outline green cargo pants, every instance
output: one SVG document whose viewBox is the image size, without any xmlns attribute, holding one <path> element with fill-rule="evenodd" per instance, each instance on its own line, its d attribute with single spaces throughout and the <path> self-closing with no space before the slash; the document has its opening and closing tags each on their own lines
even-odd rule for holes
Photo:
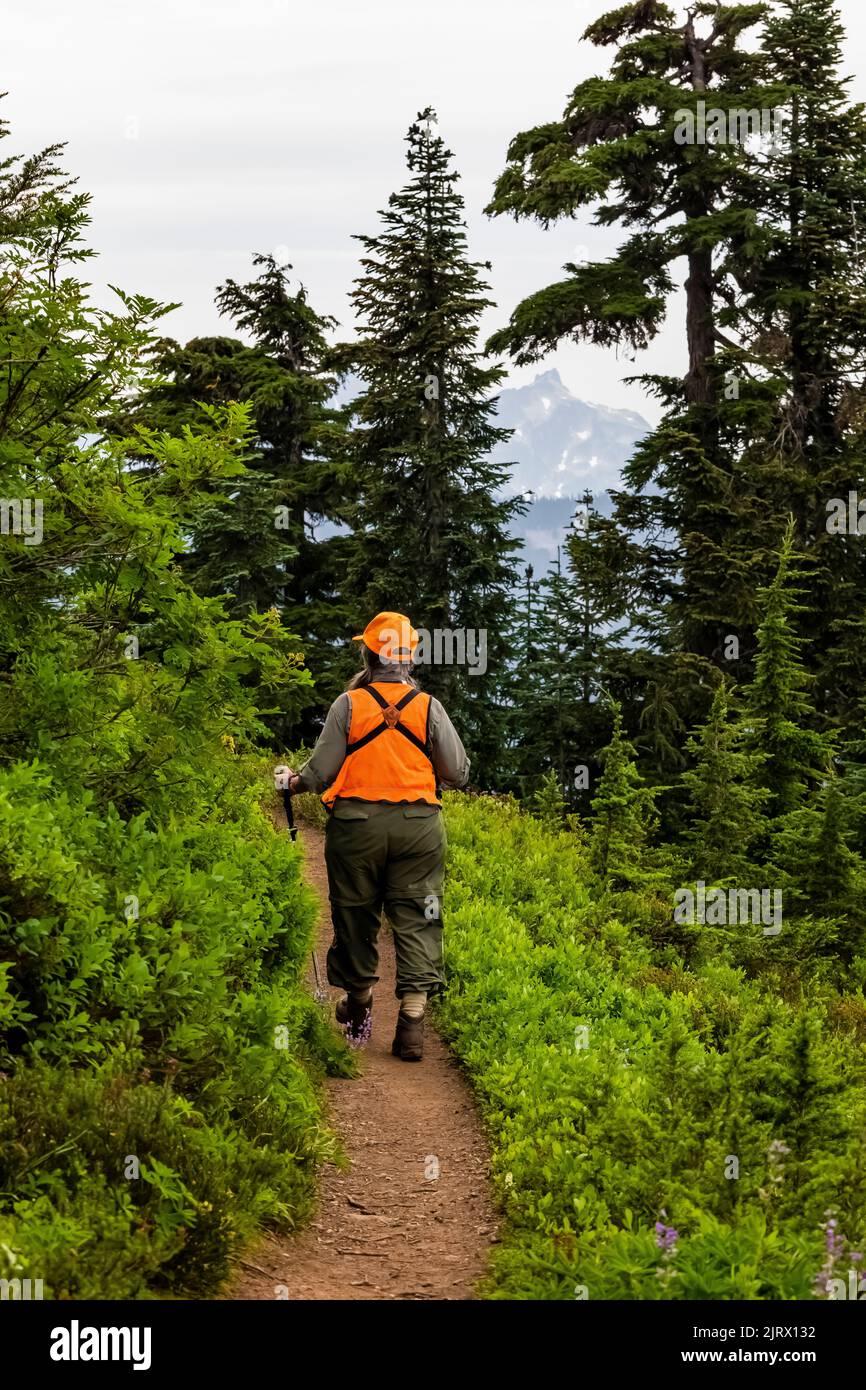
<svg viewBox="0 0 866 1390">
<path fill-rule="evenodd" d="M 436 994 L 444 984 L 442 961 L 442 902 L 446 841 L 440 809 L 422 803 L 393 805 L 338 798 L 327 821 L 325 851 L 334 936 L 327 958 L 327 976 L 331 984 L 359 994 L 379 981 L 377 939 L 383 905 L 393 928 L 396 957 L 396 993 L 398 998 L 408 991 Z"/>
</svg>

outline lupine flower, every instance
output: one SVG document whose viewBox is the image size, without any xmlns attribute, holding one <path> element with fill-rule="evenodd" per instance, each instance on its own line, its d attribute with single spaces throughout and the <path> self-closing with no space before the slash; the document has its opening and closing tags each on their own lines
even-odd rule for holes
<svg viewBox="0 0 866 1390">
<path fill-rule="evenodd" d="M 666 1285 L 678 1275 L 672 1264 L 677 1252 L 678 1231 L 673 1227 L 660 1220 L 655 1223 L 655 1237 L 657 1246 L 661 1252 L 660 1265 L 655 1271 L 656 1277 Z M 661 1215 L 666 1218 L 667 1212 L 662 1210 Z"/>
<path fill-rule="evenodd" d="M 676 1229 L 671 1226 L 667 1226 L 662 1222 L 655 1223 L 656 1239 L 656 1244 L 665 1254 L 672 1253 L 675 1249 L 679 1234 Z"/>
<path fill-rule="evenodd" d="M 838 1229 L 838 1221 L 830 1208 L 824 1213 L 828 1220 L 819 1224 L 825 1235 L 825 1258 L 821 1270 L 814 1276 L 813 1283 L 817 1296 L 828 1296 L 830 1282 L 834 1277 L 837 1264 L 845 1257 L 846 1238 Z M 861 1252 L 852 1252 L 846 1257 L 854 1263 L 862 1260 Z"/>
<path fill-rule="evenodd" d="M 344 1033 L 347 1044 L 354 1049 L 358 1049 L 366 1045 L 371 1036 L 372 1028 L 372 1012 L 368 1011 L 360 1029 L 354 1032 L 350 1024 L 344 1025 Z"/>
</svg>

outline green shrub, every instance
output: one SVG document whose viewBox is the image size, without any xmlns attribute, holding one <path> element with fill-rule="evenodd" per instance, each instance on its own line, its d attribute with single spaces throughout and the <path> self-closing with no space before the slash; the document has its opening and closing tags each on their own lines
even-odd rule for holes
<svg viewBox="0 0 866 1390">
<path fill-rule="evenodd" d="M 83 813 L 67 796 L 50 799 L 44 776 L 20 767 L 0 775 L 0 834 L 3 846 L 6 959 L 0 1044 L 6 1076 L 0 1083 L 0 1237 L 45 1284 L 47 1297 L 137 1297 L 162 1288 L 204 1293 L 220 1287 L 231 1256 L 263 1221 L 290 1229 L 308 1213 L 317 1163 L 334 1156 L 334 1143 L 323 1126 L 314 1077 L 351 1067 L 344 1047 L 299 981 L 312 939 L 315 902 L 300 878 L 300 850 L 254 804 L 267 790 L 256 764 L 235 759 L 237 818 L 215 821 L 212 806 L 175 829 L 153 830 L 142 816 L 125 823 L 112 811 Z M 123 1175 L 128 1157 L 139 1160 L 141 1177 L 132 1182 Z M 134 894 L 137 915 L 127 919 L 123 903 Z"/>
<path fill-rule="evenodd" d="M 723 956 L 689 967 L 672 942 L 645 928 L 654 915 L 652 894 L 642 903 L 634 892 L 591 897 L 592 878 L 583 841 L 540 824 L 505 801 L 448 797 L 449 871 L 444 917 L 448 987 L 438 1012 L 445 1032 L 473 1079 L 492 1138 L 494 1187 L 505 1216 L 505 1236 L 494 1257 L 487 1293 L 496 1298 L 572 1299 L 582 1285 L 592 1298 L 809 1298 L 823 1259 L 822 1224 L 830 1208 L 855 1247 L 866 1235 L 864 1062 L 855 1031 L 829 984 L 816 999 L 808 969 L 785 997 Z M 656 1222 L 678 1233 L 668 1253 L 657 1242 Z"/>
<path fill-rule="evenodd" d="M 315 900 L 301 879 L 301 852 L 261 809 L 273 790 L 250 751 L 267 731 L 258 710 L 273 697 L 287 715 L 304 706 L 312 677 L 296 665 L 297 641 L 274 610 L 229 621 L 219 599 L 196 594 L 186 582 L 183 557 L 197 518 L 243 473 L 251 410 L 242 404 L 202 408 L 200 426 L 171 435 L 142 430 L 133 440 L 104 437 L 103 420 L 123 409 L 128 389 L 145 379 L 163 308 L 141 295 L 120 296 L 112 311 L 90 305 L 80 269 L 87 200 L 65 182 L 50 151 L 26 161 L 1 162 L 0 351 L 9 368 L 0 382 L 0 497 L 38 500 L 45 521 L 35 545 L 13 530 L 0 547 L 0 1252 L 6 1267 L 43 1279 L 47 1296 L 112 1298 L 217 1290 L 235 1252 L 263 1220 L 289 1229 L 309 1211 L 316 1164 L 333 1153 L 315 1084 L 325 1069 L 348 1071 L 348 1054 L 301 983 L 314 926 Z"/>
</svg>

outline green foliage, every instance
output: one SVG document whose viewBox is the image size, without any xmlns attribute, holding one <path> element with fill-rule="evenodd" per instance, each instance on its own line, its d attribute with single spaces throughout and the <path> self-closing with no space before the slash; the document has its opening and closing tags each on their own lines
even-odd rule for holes
<svg viewBox="0 0 866 1390">
<path fill-rule="evenodd" d="M 302 985 L 315 914 L 259 745 L 312 734 L 311 710 L 342 683 L 337 642 L 379 608 L 406 608 L 420 628 L 485 630 L 489 673 L 463 681 L 448 665 L 421 672 L 466 736 L 482 785 L 521 785 L 534 819 L 506 800 L 448 798 L 451 869 L 443 1025 L 476 1084 L 492 1131 L 495 1187 L 508 1221 L 487 1291 L 494 1297 L 676 1299 L 805 1299 L 814 1293 L 828 1207 L 853 1243 L 866 1237 L 866 1006 L 863 546 L 824 525 L 827 498 L 863 487 L 863 261 L 856 228 L 866 202 L 866 122 L 837 77 L 841 32 L 828 0 L 698 8 L 684 19 L 652 0 L 602 16 L 586 37 L 614 49 L 610 75 L 581 82 L 559 120 L 514 139 L 492 209 L 546 222 L 595 206 L 597 223 L 627 229 L 615 256 L 527 299 L 492 344 L 528 362 L 567 336 L 640 350 L 659 333 L 676 263 L 688 261 L 686 378 L 644 378 L 666 406 L 663 422 L 636 450 L 612 521 L 590 507 L 550 577 L 527 587 L 522 663 L 515 632 L 509 525 L 520 504 L 502 499 L 493 393 L 502 375 L 476 345 L 488 288 L 468 254 L 456 173 L 428 108 L 408 133 L 409 180 L 362 243 L 358 342 L 328 350 L 331 328 L 269 256 L 255 281 L 222 285 L 217 304 L 250 339 L 196 338 L 182 348 L 157 335 L 166 307 L 120 291 L 114 311 L 95 309 L 80 278 L 88 203 L 59 172 L 56 149 L 0 163 L 0 496 L 41 504 L 39 539 L 4 530 L 0 547 L 0 1272 L 44 1279 L 49 1296 L 114 1298 L 215 1292 L 242 1242 L 264 1221 L 291 1230 L 309 1211 L 317 1163 L 338 1157 L 321 1117 L 316 1080 L 355 1065 Z M 793 127 L 773 150 L 679 144 L 675 113 L 706 91 L 720 107 L 789 103 Z M 678 923 L 670 901 L 682 878 L 782 889 L 785 929 L 772 939 L 745 925 Z M 362 376 L 352 419 L 327 407 L 337 372 Z M 573 764 L 591 771 L 587 829 L 570 810 Z M 319 799 L 300 797 L 298 816 L 323 823 Z M 322 542 L 309 534 L 319 521 L 348 528 Z M 766 18 L 760 50 L 746 48 L 745 31 Z"/>
<path fill-rule="evenodd" d="M 298 1064 L 297 1051 L 303 1052 L 306 1023 L 299 1014 L 294 1020 L 292 1046 L 273 1066 L 263 1047 L 232 1063 L 233 1076 L 218 1095 L 192 1086 L 192 1075 L 157 1075 L 121 1052 L 91 1071 L 40 1062 L 18 1070 L 0 1094 L 0 1201 L 0 1241 L 15 1251 L 30 1276 L 44 1278 L 46 1297 L 141 1298 L 157 1292 L 212 1294 L 228 1276 L 230 1259 L 263 1221 L 290 1230 L 310 1212 L 317 1163 L 334 1156 L 333 1142 L 321 1125 L 318 1099 L 309 1074 Z M 263 1063 L 269 1086 L 262 1091 L 256 1063 Z"/>
<path fill-rule="evenodd" d="M 590 863 L 595 874 L 602 884 L 621 889 L 648 882 L 649 838 L 655 823 L 654 794 L 644 785 L 635 760 L 635 749 L 624 736 L 621 709 L 613 704 L 613 732 L 610 742 L 601 754 L 603 770 L 596 795 L 592 799 L 593 822 L 590 843 Z"/>
<path fill-rule="evenodd" d="M 242 474 L 251 414 L 240 405 L 207 406 L 201 428 L 171 434 L 140 428 L 133 439 L 104 438 L 98 421 L 117 410 L 122 391 L 142 384 L 160 307 L 128 295 L 115 313 L 93 310 L 77 277 L 87 200 L 69 194 L 48 153 L 28 162 L 0 164 L 3 252 L 0 264 L 0 345 L 8 363 L 0 384 L 0 495 L 42 501 L 44 527 L 36 542 L 13 528 L 0 545 L 0 1243 L 54 1297 L 138 1297 L 158 1288 L 213 1293 L 226 1276 L 230 1257 L 264 1219 L 289 1229 L 309 1210 L 316 1163 L 334 1150 L 321 1118 L 315 1080 L 326 1069 L 347 1071 L 346 1055 L 301 985 L 316 909 L 300 878 L 300 850 L 272 825 L 261 807 L 270 790 L 257 765 L 236 754 L 266 733 L 254 695 L 275 692 L 297 709 L 311 680 L 291 659 L 292 637 L 273 612 L 229 619 L 218 599 L 194 593 L 176 560 L 216 488 Z M 124 1175 L 128 1156 L 139 1160 L 139 1177 Z"/>
<path fill-rule="evenodd" d="M 743 747 L 747 736 L 742 721 L 729 718 L 730 694 L 724 683 L 719 682 L 707 721 L 687 742 L 686 749 L 694 759 L 694 766 L 683 772 L 682 781 L 689 793 L 692 820 L 685 841 L 690 860 L 689 876 L 716 884 L 751 881 L 754 860 L 750 857 L 756 844 L 765 837 L 767 821 L 762 809 L 770 794 L 760 786 L 761 771 L 767 755 Z"/>
<path fill-rule="evenodd" d="M 821 1223 L 829 1206 L 856 1248 L 866 1235 L 866 1186 L 861 1158 L 866 1071 L 856 1025 L 856 993 L 816 982 L 806 962 L 794 961 L 779 978 L 752 979 L 715 944 L 691 969 L 670 942 L 654 940 L 635 913 L 636 893 L 594 897 L 588 852 L 571 834 L 547 829 L 505 800 L 446 798 L 449 839 L 447 987 L 439 1019 L 480 1095 L 493 1147 L 494 1187 L 506 1221 L 486 1290 L 493 1298 L 573 1300 L 586 1287 L 591 1299 L 809 1299 L 824 1255 Z M 656 1241 L 657 1221 L 679 1233 L 667 1254 Z"/>
<path fill-rule="evenodd" d="M 216 305 L 253 343 L 230 338 L 196 338 L 184 346 L 162 339 L 153 351 L 153 369 L 159 375 L 109 419 L 113 434 L 129 435 L 137 429 L 202 432 L 210 409 L 238 401 L 248 402 L 250 426 L 243 457 L 244 466 L 227 487 L 214 484 L 191 524 L 189 549 L 181 558 L 184 575 L 199 594 L 222 598 L 232 617 L 276 609 L 288 631 L 297 634 L 296 664 L 316 670 L 316 686 L 304 691 L 306 706 L 326 707 L 336 692 L 334 641 L 343 638 L 350 620 L 340 592 L 345 538 L 313 539 L 315 527 L 343 519 L 351 488 L 336 460 L 346 429 L 342 412 L 327 405 L 337 380 L 324 370 L 325 334 L 336 322 L 315 313 L 302 286 L 293 291 L 288 283 L 291 266 L 279 266 L 271 255 L 255 255 L 256 279 L 243 285 L 230 279 L 217 290 Z M 298 700 L 292 700 L 287 692 L 261 691 L 270 706 L 270 726 L 280 735 L 298 724 Z"/>
<path fill-rule="evenodd" d="M 361 325 L 357 340 L 335 350 L 336 364 L 359 375 L 364 387 L 356 401 L 347 457 L 359 492 L 348 515 L 352 530 L 345 581 L 361 628 L 377 610 L 408 612 L 417 628 L 448 633 L 465 628 L 486 633 L 486 670 L 471 674 L 447 660 L 418 667 L 423 687 L 442 700 L 463 734 L 479 785 L 498 786 L 508 719 L 506 676 L 511 622 L 511 564 L 517 543 L 507 532 L 522 503 L 501 496 L 508 471 L 487 456 L 509 433 L 495 425 L 495 389 L 504 373 L 486 360 L 478 344 L 478 320 L 491 303 L 482 274 L 490 266 L 469 260 L 463 207 L 450 152 L 434 130 L 435 112 L 422 111 L 407 134 L 408 183 L 388 199 L 377 235 L 357 237 L 365 252 L 352 297 Z"/>
<path fill-rule="evenodd" d="M 791 581 L 800 573 L 794 567 L 794 522 L 790 518 L 783 538 L 775 574 L 770 584 L 759 591 L 761 618 L 757 632 L 757 650 L 753 679 L 746 692 L 746 709 L 750 719 L 750 747 L 764 753 L 763 781 L 768 790 L 771 814 L 784 815 L 800 805 L 808 783 L 816 781 L 829 756 L 829 744 L 814 731 L 815 713 L 806 693 L 807 677 L 800 654 L 803 643 L 796 635 L 793 618 L 802 609 Z"/>
<path fill-rule="evenodd" d="M 866 947 L 866 918 L 863 907 L 866 879 L 862 857 L 850 847 L 854 804 L 843 795 L 840 778 L 829 772 L 813 802 L 780 818 L 775 827 L 769 859 L 784 889 L 786 901 L 799 914 L 812 914 L 821 921 L 822 949 L 849 962 Z"/>
<path fill-rule="evenodd" d="M 599 771 L 598 753 L 610 730 L 610 711 L 600 695 L 615 676 L 612 670 L 621 654 L 628 585 L 628 556 L 616 527 L 593 506 L 592 493 L 584 493 L 566 536 L 564 565 L 561 553 L 544 578 L 533 581 L 531 566 L 527 568 L 524 610 L 518 623 L 519 676 L 515 694 L 517 702 L 518 765 L 523 788 L 539 777 L 539 769 L 555 769 L 570 805 L 585 814 L 589 809 L 589 785 Z M 588 778 L 576 778 L 577 767 L 586 767 Z"/>
<path fill-rule="evenodd" d="M 529 804 L 541 822 L 550 828 L 561 828 L 566 824 L 567 805 L 562 787 L 555 773 L 551 769 L 543 778 L 538 788 L 531 798 Z"/>
<path fill-rule="evenodd" d="M 862 611 L 866 553 L 858 537 L 827 525 L 832 500 L 866 493 L 864 462 L 866 343 L 863 236 L 866 201 L 866 110 L 851 98 L 842 64 L 844 32 L 833 0 L 777 0 L 772 4 L 697 5 L 686 12 L 649 0 L 622 6 L 592 21 L 583 34 L 606 68 L 577 83 L 559 118 L 513 136 L 488 211 L 542 224 L 586 218 L 621 233 L 614 254 L 598 264 L 564 266 L 565 277 L 528 296 L 488 344 L 520 363 L 536 360 L 567 339 L 624 349 L 630 357 L 657 338 L 684 262 L 683 376 L 646 373 L 637 379 L 662 402 L 663 417 L 632 452 L 613 516 L 628 563 L 634 638 L 620 654 L 621 684 L 604 659 L 605 687 L 623 702 L 628 732 L 637 738 L 640 712 L 631 713 L 629 682 L 651 712 L 660 693 L 666 727 L 659 727 L 649 780 L 664 780 L 682 753 L 683 734 L 706 718 L 706 697 L 700 681 L 682 680 L 683 657 L 718 669 L 744 689 L 753 675 L 761 599 L 777 568 L 776 539 L 791 515 L 796 545 L 809 559 L 809 615 L 797 614 L 790 635 L 803 639 L 819 731 L 841 727 L 850 741 L 860 737 L 866 649 Z M 738 114 L 773 118 L 773 139 L 746 139 Z M 798 761 L 807 765 L 809 731 L 800 724 Z M 684 129 L 703 103 L 707 130 Z M 725 119 L 713 139 L 714 114 Z"/>
</svg>

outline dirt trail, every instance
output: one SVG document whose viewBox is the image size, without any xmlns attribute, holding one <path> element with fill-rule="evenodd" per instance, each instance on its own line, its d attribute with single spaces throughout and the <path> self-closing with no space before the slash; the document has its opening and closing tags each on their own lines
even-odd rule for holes
<svg viewBox="0 0 866 1390">
<path fill-rule="evenodd" d="M 427 1024 L 424 1060 L 419 1064 L 404 1063 L 389 1053 L 399 1004 L 394 994 L 394 953 L 390 929 L 384 921 L 380 934 L 380 982 L 376 989 L 371 1042 L 361 1051 L 362 1075 L 355 1080 L 332 1079 L 327 1082 L 329 1120 L 351 1161 L 349 1170 L 324 1169 L 318 1211 L 311 1224 L 296 1237 L 268 1236 L 247 1255 L 227 1296 L 233 1299 L 381 1299 L 424 1300 L 469 1299 L 485 1267 L 489 1246 L 496 1240 L 496 1221 L 487 1188 L 488 1152 L 469 1089 L 444 1044 Z M 324 986 L 324 957 L 331 938 L 322 832 L 302 827 L 307 879 L 320 897 L 322 909 L 318 939 L 318 963 Z M 332 1003 L 340 991 L 330 990 Z"/>
</svg>

